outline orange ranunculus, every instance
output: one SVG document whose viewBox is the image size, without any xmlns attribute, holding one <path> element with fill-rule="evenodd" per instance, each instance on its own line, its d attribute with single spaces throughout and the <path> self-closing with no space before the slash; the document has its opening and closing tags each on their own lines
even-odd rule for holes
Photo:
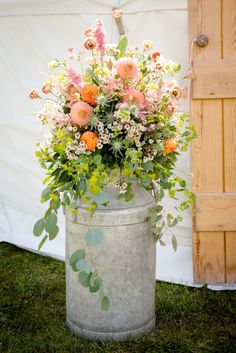
<svg viewBox="0 0 236 353">
<path fill-rule="evenodd" d="M 164 148 L 164 152 L 165 154 L 169 154 L 175 151 L 177 147 L 176 144 L 175 140 L 173 139 L 168 139 L 165 141 Z"/>
<path fill-rule="evenodd" d="M 90 151 L 94 151 L 97 145 L 97 141 L 98 139 L 97 135 L 93 132 L 89 131 L 87 131 L 83 133 L 80 139 L 82 141 L 84 141 L 87 147 L 86 150 Z"/>
<path fill-rule="evenodd" d="M 84 101 L 93 105 L 97 104 L 96 103 L 96 99 L 99 94 L 100 91 L 98 87 L 94 84 L 88 84 L 84 86 L 81 91 L 81 96 Z"/>
<path fill-rule="evenodd" d="M 160 52 L 154 52 L 152 55 L 152 61 L 156 62 L 158 57 L 160 56 Z"/>
</svg>

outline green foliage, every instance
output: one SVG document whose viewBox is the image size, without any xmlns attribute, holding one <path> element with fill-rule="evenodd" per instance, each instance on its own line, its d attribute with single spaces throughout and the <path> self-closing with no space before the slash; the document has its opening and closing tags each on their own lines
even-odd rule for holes
<svg viewBox="0 0 236 353">
<path fill-rule="evenodd" d="M 78 260 L 76 263 L 76 267 L 79 271 L 83 271 L 87 273 L 90 273 L 91 269 L 90 265 L 89 264 L 86 260 L 82 259 Z"/>
<path fill-rule="evenodd" d="M 101 308 L 103 311 L 107 311 L 109 309 L 110 305 L 110 301 L 108 297 L 106 296 L 104 296 L 101 301 Z"/>
<path fill-rule="evenodd" d="M 82 272 L 79 272 L 78 277 L 79 283 L 84 287 L 88 287 L 90 286 L 90 282 L 91 272 L 88 273 L 84 271 L 80 271 Z"/>
<path fill-rule="evenodd" d="M 87 231 L 85 235 L 85 240 L 88 245 L 93 246 L 99 245 L 102 241 L 104 236 L 103 232 L 100 229 L 96 228 L 92 228 Z"/>
<path fill-rule="evenodd" d="M 116 47 L 119 49 L 120 53 L 119 52 L 119 57 L 123 57 L 125 54 L 128 42 L 127 38 L 128 37 L 124 36 L 120 39 L 118 46 Z"/>
<path fill-rule="evenodd" d="M 69 263 L 71 264 L 69 265 L 72 265 L 78 261 L 82 259 L 85 259 L 86 254 L 84 249 L 79 249 L 77 250 L 71 255 Z"/>
<path fill-rule="evenodd" d="M 38 220 L 35 224 L 33 230 L 33 234 L 38 237 L 39 236 L 41 235 L 44 229 L 45 225 L 45 223 L 44 218 L 42 218 Z"/>
<path fill-rule="evenodd" d="M 40 242 L 38 246 L 38 250 L 42 250 L 41 249 L 48 238 L 48 235 L 45 235 Z"/>
</svg>

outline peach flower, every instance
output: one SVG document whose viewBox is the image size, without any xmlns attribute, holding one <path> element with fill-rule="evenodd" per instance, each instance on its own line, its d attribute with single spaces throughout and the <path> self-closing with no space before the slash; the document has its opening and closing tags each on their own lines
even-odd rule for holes
<svg viewBox="0 0 236 353">
<path fill-rule="evenodd" d="M 98 87 L 94 84 L 88 84 L 84 86 L 81 91 L 81 96 L 84 101 L 93 105 L 97 104 L 96 103 L 97 96 L 98 96 L 100 91 Z"/>
<path fill-rule="evenodd" d="M 170 115 L 171 114 L 175 111 L 175 106 L 173 104 L 169 103 L 168 103 L 165 108 L 165 110 L 166 114 Z"/>
<path fill-rule="evenodd" d="M 39 91 L 36 89 L 32 89 L 29 94 L 29 96 L 31 99 L 35 99 L 40 98 Z"/>
<path fill-rule="evenodd" d="M 144 97 L 143 93 L 136 89 L 129 89 L 124 97 L 123 102 L 132 104 L 136 104 L 137 106 L 145 104 L 144 103 Z"/>
<path fill-rule="evenodd" d="M 122 80 L 128 79 L 131 80 L 135 79 L 138 75 L 139 72 L 138 69 L 137 65 L 134 59 L 130 58 L 122 58 L 117 61 L 117 65 L 116 70 L 117 68 L 117 72 Z"/>
<path fill-rule="evenodd" d="M 73 123 L 78 125 L 81 127 L 86 126 L 88 123 L 92 115 L 92 109 L 90 105 L 84 102 L 77 102 L 72 105 L 70 115 L 71 115 L 71 119 Z"/>
<path fill-rule="evenodd" d="M 51 92 L 53 87 L 52 86 L 51 84 L 46 82 L 47 83 L 44 83 L 41 89 L 44 94 L 47 94 Z"/>
</svg>

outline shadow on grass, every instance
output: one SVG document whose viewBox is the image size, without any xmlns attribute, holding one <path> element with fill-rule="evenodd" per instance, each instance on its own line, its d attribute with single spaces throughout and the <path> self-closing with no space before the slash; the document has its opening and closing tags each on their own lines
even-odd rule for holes
<svg viewBox="0 0 236 353">
<path fill-rule="evenodd" d="M 161 282 L 157 282 L 156 289 L 156 307 L 157 325 L 155 330 L 137 339 L 116 343 L 112 342 L 102 343 L 88 341 L 71 334 L 68 330 L 65 323 L 65 274 L 64 263 L 53 259 L 41 256 L 28 252 L 6 243 L 0 243 L 0 264 L 1 268 L 0 279 L 0 352 L 9 353 L 63 353 L 67 352 L 76 353 L 110 352 L 121 353 L 131 352 L 140 353 L 169 353 L 186 353 L 190 352 L 203 353 L 207 352 L 226 353 L 236 353 L 236 292 L 232 291 L 213 292 L 204 287 L 199 289 Z"/>
</svg>

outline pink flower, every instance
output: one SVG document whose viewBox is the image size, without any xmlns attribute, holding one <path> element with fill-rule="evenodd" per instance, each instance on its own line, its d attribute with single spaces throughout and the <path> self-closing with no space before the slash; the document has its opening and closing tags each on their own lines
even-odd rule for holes
<svg viewBox="0 0 236 353">
<path fill-rule="evenodd" d="M 36 89 L 32 89 L 29 94 L 29 96 L 31 99 L 35 99 L 40 98 L 39 91 Z"/>
<path fill-rule="evenodd" d="M 72 105 L 70 114 L 72 119 L 72 122 L 82 127 L 87 125 L 92 115 L 93 111 L 90 105 L 84 102 L 77 102 Z"/>
<path fill-rule="evenodd" d="M 41 89 L 44 94 L 47 94 L 51 92 L 53 87 L 52 86 L 50 83 L 44 83 Z"/>
<path fill-rule="evenodd" d="M 96 49 L 101 52 L 104 52 L 105 48 L 105 33 L 103 27 L 102 22 L 98 22 L 96 26 L 96 28 L 94 32 L 94 36 L 97 44 Z"/>
<path fill-rule="evenodd" d="M 71 83 L 78 86 L 79 87 L 81 87 L 82 83 L 82 77 L 74 68 L 70 67 L 68 71 L 68 76 Z"/>
<path fill-rule="evenodd" d="M 94 30 L 92 27 L 88 27 L 90 28 L 86 28 L 84 32 L 84 35 L 87 37 L 93 36 Z"/>
<path fill-rule="evenodd" d="M 124 97 L 123 102 L 129 103 L 130 104 L 134 104 L 138 106 L 143 105 L 145 100 L 144 97 L 143 93 L 136 89 L 131 89 L 133 88 L 129 89 Z"/>
<path fill-rule="evenodd" d="M 135 79 L 138 75 L 139 72 L 135 61 L 134 59 L 125 57 L 127 58 L 122 58 L 117 61 L 117 68 L 116 66 L 117 72 L 122 80 L 128 79 L 131 80 Z"/>
</svg>

